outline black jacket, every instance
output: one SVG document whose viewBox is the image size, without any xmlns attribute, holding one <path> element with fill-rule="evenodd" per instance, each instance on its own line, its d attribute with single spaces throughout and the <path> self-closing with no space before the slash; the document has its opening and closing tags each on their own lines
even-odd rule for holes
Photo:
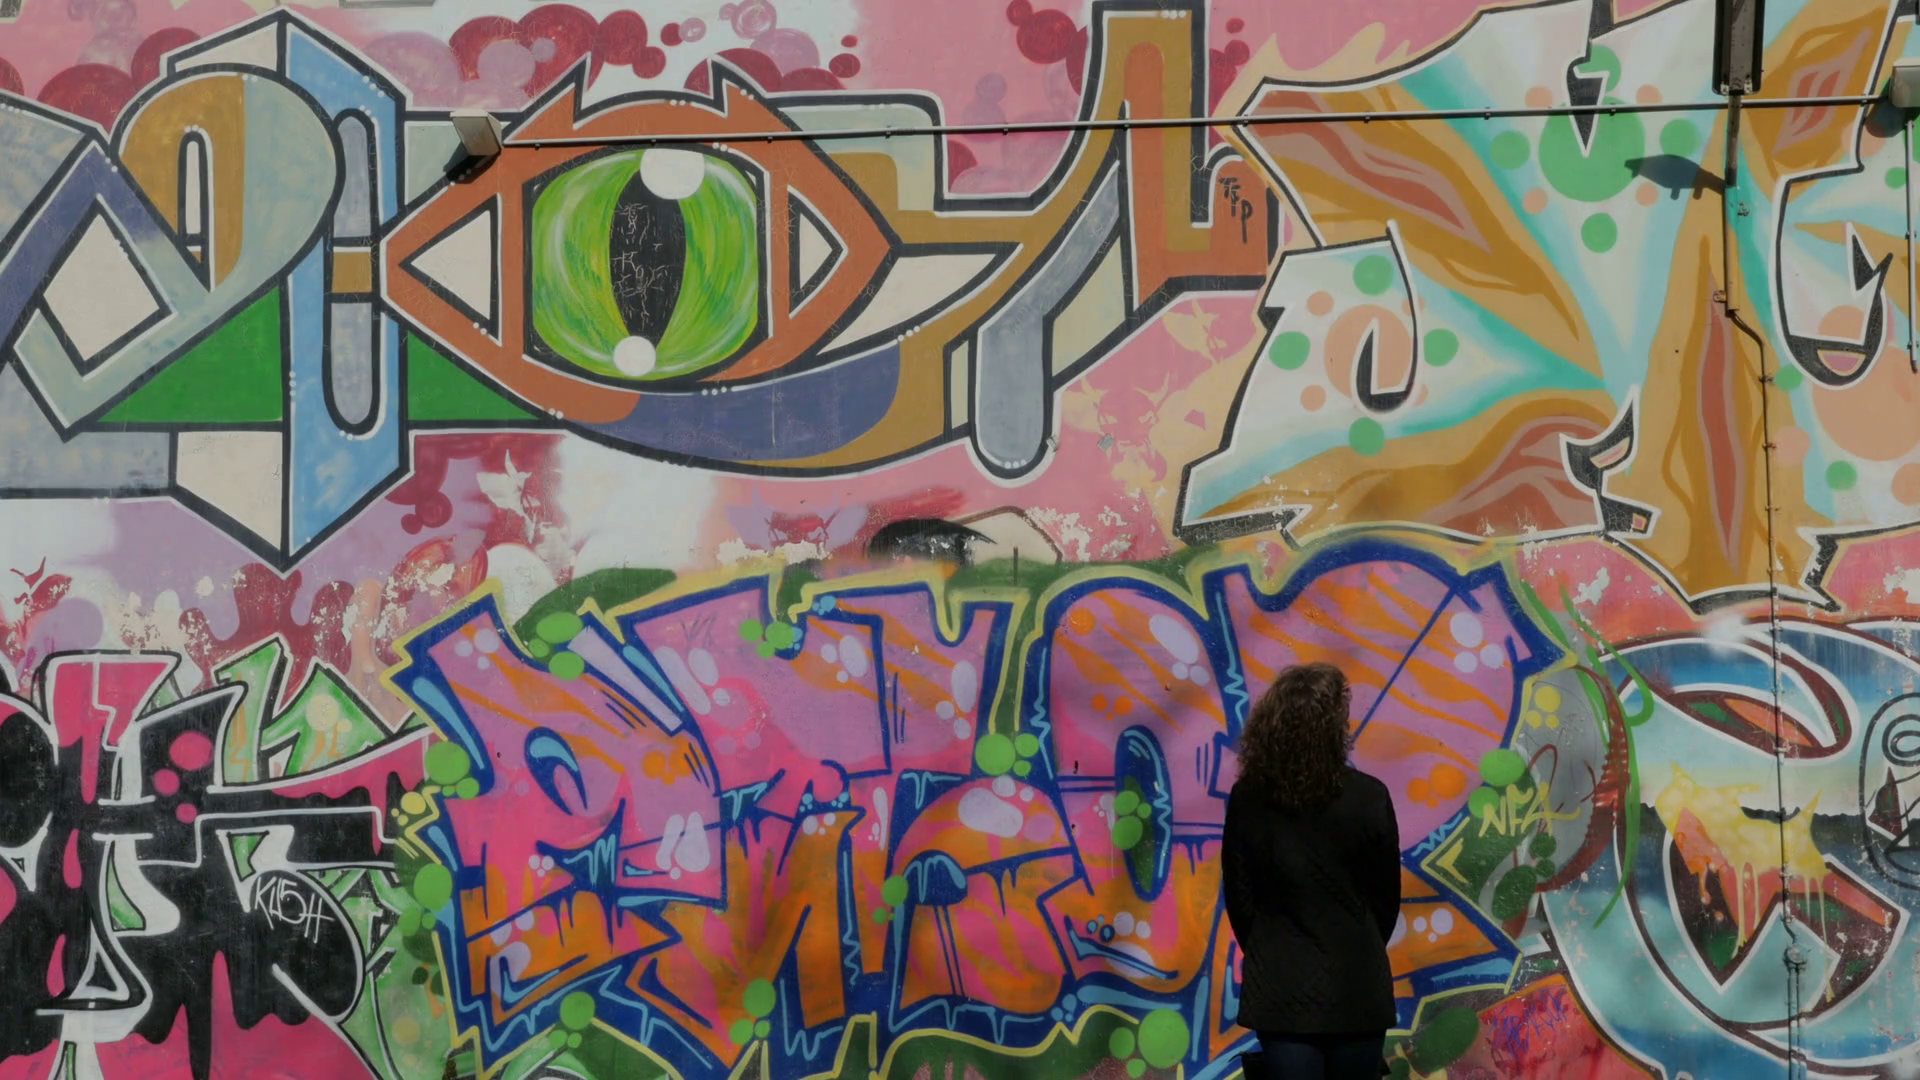
<svg viewBox="0 0 1920 1080">
<path fill-rule="evenodd" d="M 1228 799 L 1221 856 L 1227 916 L 1243 954 L 1239 1025 L 1256 1031 L 1289 1034 L 1362 1034 L 1390 1030 L 1397 1021 L 1387 947 L 1399 914 L 1401 870 L 1397 824 L 1390 791 L 1380 780 L 1350 768 L 1337 798 L 1323 809 L 1291 815 L 1282 812 L 1246 781 L 1236 783 Z"/>
</svg>

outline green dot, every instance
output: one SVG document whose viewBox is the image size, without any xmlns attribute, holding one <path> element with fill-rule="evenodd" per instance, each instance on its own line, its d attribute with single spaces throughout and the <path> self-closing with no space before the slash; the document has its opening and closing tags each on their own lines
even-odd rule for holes
<svg viewBox="0 0 1920 1080">
<path fill-rule="evenodd" d="M 764 1038 L 770 1034 L 771 1028 L 770 1022 L 766 1020 L 762 1020 L 754 1025 L 754 1034 L 759 1037 Z"/>
<path fill-rule="evenodd" d="M 1151 819 L 1152 814 L 1152 808 L 1150 804 L 1143 802 L 1135 809 L 1135 815 L 1143 820 Z"/>
<path fill-rule="evenodd" d="M 480 791 L 479 781 L 475 777 L 469 776 L 460 780 L 455 786 L 454 791 L 459 798 L 468 799 L 477 797 Z"/>
<path fill-rule="evenodd" d="M 1427 333 L 1424 337 L 1423 359 L 1432 366 L 1443 367 L 1450 363 L 1457 354 L 1459 343 L 1458 337 L 1454 332 L 1444 329 L 1436 329 Z"/>
<path fill-rule="evenodd" d="M 1015 764 L 1017 756 L 1012 739 L 1000 733 L 989 733 L 980 739 L 975 748 L 975 762 L 984 773 L 996 776 L 1008 772 Z"/>
<path fill-rule="evenodd" d="M 883 883 L 882 890 L 882 900 L 889 907 L 899 907 L 907 902 L 909 895 L 909 887 L 907 879 L 903 876 L 896 875 L 886 879 Z"/>
<path fill-rule="evenodd" d="M 1888 170 L 1885 176 L 1885 184 L 1892 189 L 1903 188 L 1907 182 L 1907 169 L 1899 167 Z"/>
<path fill-rule="evenodd" d="M 1023 758 L 1030 758 L 1037 754 L 1040 748 L 1039 739 L 1033 734 L 1023 732 L 1015 737 L 1014 744 L 1017 754 Z"/>
<path fill-rule="evenodd" d="M 423 930 L 432 931 L 437 924 L 437 917 L 431 912 L 425 912 L 422 916 L 421 923 Z"/>
<path fill-rule="evenodd" d="M 1845 461 L 1835 461 L 1828 466 L 1825 474 L 1828 486 L 1835 491 L 1845 491 L 1854 487 L 1858 479 L 1857 470 L 1852 463 Z"/>
<path fill-rule="evenodd" d="M 544 640 L 536 638 L 528 643 L 527 648 L 530 655 L 536 658 L 546 658 L 552 651 L 552 647 Z"/>
<path fill-rule="evenodd" d="M 1534 835 L 1529 845 L 1528 851 L 1535 859 L 1545 859 L 1551 857 L 1557 849 L 1557 842 L 1551 833 L 1543 831 Z"/>
<path fill-rule="evenodd" d="M 1123 790 L 1116 795 L 1114 801 L 1114 810 L 1117 814 L 1124 815 L 1131 814 L 1140 804 L 1141 800 L 1138 792 L 1131 790 Z"/>
<path fill-rule="evenodd" d="M 1384 447 L 1386 439 L 1384 430 L 1379 422 L 1369 417 L 1363 417 L 1353 422 L 1349 429 L 1349 444 L 1355 451 L 1363 456 L 1372 456 L 1379 453 Z"/>
<path fill-rule="evenodd" d="M 1618 238 L 1618 228 L 1611 215 L 1601 212 L 1592 215 L 1586 219 L 1581 228 L 1582 241 L 1588 249 L 1596 253 L 1605 253 L 1614 247 Z"/>
<path fill-rule="evenodd" d="M 1380 255 L 1370 255 L 1360 260 L 1353 271 L 1353 279 L 1355 286 L 1367 295 L 1376 296 L 1383 294 L 1391 287 L 1395 274 L 1394 265 L 1387 257 Z"/>
<path fill-rule="evenodd" d="M 1781 368 L 1774 377 L 1775 384 L 1783 391 L 1791 392 L 1799 388 L 1803 381 L 1803 374 L 1797 366 Z"/>
<path fill-rule="evenodd" d="M 798 638 L 798 630 L 794 625 L 782 622 L 776 622 L 767 627 L 765 633 L 765 640 L 777 649 L 785 649 L 791 647 Z"/>
<path fill-rule="evenodd" d="M 410 908 L 401 916 L 398 925 L 398 933 L 404 938 L 417 932 L 420 928 L 422 912 L 418 909 Z"/>
<path fill-rule="evenodd" d="M 1015 762 L 1012 769 L 1015 776 L 1020 777 L 1026 777 L 1032 772 L 1032 765 L 1030 761 L 1023 759 Z"/>
<path fill-rule="evenodd" d="M 1525 134 L 1515 131 L 1508 131 L 1496 136 L 1490 144 L 1490 157 L 1494 164 L 1503 169 L 1515 169 L 1526 163 L 1531 153 L 1531 142 Z"/>
<path fill-rule="evenodd" d="M 771 658 L 776 654 L 777 650 L 776 646 L 770 641 L 761 640 L 756 647 L 757 654 L 762 658 Z"/>
<path fill-rule="evenodd" d="M 569 1036 L 566 1042 L 566 1046 L 570 1049 L 579 1049 L 583 1044 L 583 1037 L 580 1033 Z"/>
<path fill-rule="evenodd" d="M 737 1019 L 730 1027 L 728 1035 L 735 1044 L 745 1044 L 753 1037 L 753 1021 L 746 1018 Z"/>
<path fill-rule="evenodd" d="M 1269 358 L 1273 364 L 1285 370 L 1299 369 L 1307 360 L 1311 351 L 1311 341 L 1305 333 L 1290 331 L 1275 336 L 1269 349 Z"/>
<path fill-rule="evenodd" d="M 415 878 L 412 891 L 416 900 L 429 911 L 441 909 L 451 901 L 454 885 L 452 873 L 444 866 L 430 863 L 420 868 Z"/>
<path fill-rule="evenodd" d="M 1112 1057 L 1119 1059 L 1125 1059 L 1131 1057 L 1136 1047 L 1136 1038 L 1132 1029 L 1125 1027 L 1115 1028 L 1109 1039 L 1109 1051 Z"/>
<path fill-rule="evenodd" d="M 1699 131 L 1689 120 L 1677 119 L 1668 123 L 1662 128 L 1659 138 L 1661 148 L 1664 154 L 1681 157 L 1690 157 L 1699 146 Z"/>
<path fill-rule="evenodd" d="M 1146 1069 L 1146 1063 L 1138 1058 L 1130 1058 L 1126 1063 L 1125 1069 L 1128 1076 L 1136 1080 L 1143 1075 Z"/>
<path fill-rule="evenodd" d="M 1480 769 L 1484 781 L 1493 788 L 1503 788 L 1517 782 L 1526 772 L 1525 759 L 1516 751 L 1504 748 L 1489 751 L 1481 758 Z"/>
<path fill-rule="evenodd" d="M 424 762 L 426 774 L 433 782 L 445 786 L 453 785 L 468 774 L 470 767 L 470 757 L 458 743 L 443 741 L 431 745 L 426 752 Z"/>
<path fill-rule="evenodd" d="M 748 985 L 744 993 L 743 1002 L 746 1011 L 755 1018 L 764 1018 L 771 1014 L 777 1003 L 777 993 L 773 984 L 765 979 L 756 979 Z"/>
<path fill-rule="evenodd" d="M 1540 879 L 1544 880 L 1552 877 L 1556 868 L 1555 862 L 1550 858 L 1539 858 L 1534 865 L 1535 872 Z"/>
<path fill-rule="evenodd" d="M 557 1051 L 563 1049 L 566 1045 L 569 1036 L 566 1032 L 559 1030 L 555 1030 L 548 1035 L 547 1040 L 550 1047 Z"/>
<path fill-rule="evenodd" d="M 570 641 L 585 628 L 582 620 L 576 613 L 560 611 L 548 615 L 540 619 L 536 625 L 536 633 L 541 639 L 556 645 L 564 644 Z"/>
<path fill-rule="evenodd" d="M 578 678 L 585 672 L 586 662 L 580 655 L 571 651 L 562 651 L 553 656 L 549 663 L 549 671 L 558 678 L 570 680 Z"/>
<path fill-rule="evenodd" d="M 1129 815 L 1114 821 L 1111 832 L 1113 842 L 1116 848 L 1122 851 L 1129 851 L 1144 839 L 1145 831 L 1143 823 L 1136 817 Z"/>
<path fill-rule="evenodd" d="M 885 908 L 875 908 L 872 912 L 872 918 L 875 923 L 883 924 L 888 921 L 891 916 L 891 909 Z"/>
<path fill-rule="evenodd" d="M 742 622 L 739 627 L 739 634 L 742 640 L 750 642 L 758 641 L 763 637 L 764 629 L 760 621 L 750 619 Z"/>
<path fill-rule="evenodd" d="M 591 1024 L 596 1012 L 596 1003 L 591 995 L 583 991 L 575 991 L 568 994 L 562 999 L 559 1009 L 559 1020 L 562 1026 L 573 1031 L 583 1030 Z"/>
<path fill-rule="evenodd" d="M 1187 1055 L 1191 1038 L 1188 1024 L 1179 1012 L 1171 1009 L 1157 1009 L 1150 1013 L 1140 1022 L 1138 1036 L 1139 1052 L 1148 1064 L 1156 1068 L 1170 1068 L 1182 1061 Z"/>
</svg>

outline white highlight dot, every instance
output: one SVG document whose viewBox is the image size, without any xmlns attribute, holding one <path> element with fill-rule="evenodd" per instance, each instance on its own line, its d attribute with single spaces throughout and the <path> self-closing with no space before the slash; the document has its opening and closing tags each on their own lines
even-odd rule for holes
<svg viewBox="0 0 1920 1080">
<path fill-rule="evenodd" d="M 1476 671 L 1480 667 L 1479 659 L 1474 652 L 1463 652 L 1454 657 L 1454 665 L 1459 672 L 1466 674 L 1470 674 Z"/>
<path fill-rule="evenodd" d="M 660 198 L 672 200 L 684 199 L 696 193 L 702 185 L 706 174 L 706 161 L 704 155 L 693 151 L 662 147 L 656 147 L 644 151 L 639 170 L 642 181 L 651 192 Z"/>
<path fill-rule="evenodd" d="M 614 348 L 612 355 L 613 364 L 622 374 L 632 377 L 640 377 L 650 374 L 657 365 L 657 358 L 654 344 L 646 339 L 638 336 L 629 336 L 620 341 Z"/>
<path fill-rule="evenodd" d="M 1482 648 L 1479 654 L 1480 663 L 1486 668 L 1499 668 L 1503 665 L 1506 658 L 1504 649 L 1498 644 L 1488 644 Z"/>
<path fill-rule="evenodd" d="M 1469 612 L 1462 611 L 1453 615 L 1449 623 L 1452 636 L 1462 647 L 1473 648 L 1479 646 L 1484 639 L 1484 629 L 1478 617 Z"/>
</svg>

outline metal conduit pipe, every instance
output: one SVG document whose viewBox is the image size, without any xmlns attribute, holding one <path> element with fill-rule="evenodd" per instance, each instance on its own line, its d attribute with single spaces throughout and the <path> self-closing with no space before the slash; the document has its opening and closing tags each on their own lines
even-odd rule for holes
<svg viewBox="0 0 1920 1080">
<path fill-rule="evenodd" d="M 696 144 L 804 140 L 815 141 L 898 137 L 1140 130 L 1213 127 L 1245 128 L 1314 123 L 1354 123 L 1567 116 L 1597 114 L 1725 111 L 1730 107 L 1726 99 L 1693 102 L 1577 105 L 1538 107 L 1312 113 L 1260 114 L 1223 117 L 1127 118 L 997 124 L 944 124 L 907 127 L 675 134 L 639 134 L 607 137 L 573 136 L 509 141 L 509 147 L 528 147 Z M 1886 100 L 1883 94 L 1744 99 L 1740 107 L 1746 110 L 1871 105 Z"/>
</svg>

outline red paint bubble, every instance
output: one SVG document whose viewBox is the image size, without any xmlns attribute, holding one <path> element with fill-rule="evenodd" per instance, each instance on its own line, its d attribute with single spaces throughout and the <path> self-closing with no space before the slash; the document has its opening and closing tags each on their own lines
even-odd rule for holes
<svg viewBox="0 0 1920 1080">
<path fill-rule="evenodd" d="M 843 79 L 851 78 L 857 75 L 861 69 L 861 63 L 857 57 L 848 53 L 843 53 L 833 57 L 829 64 L 829 70 L 835 75 Z"/>
<path fill-rule="evenodd" d="M 594 35 L 593 50 L 597 59 L 606 64 L 629 65 L 637 63 L 642 52 L 649 45 L 648 30 L 643 18 L 633 11 L 622 10 L 611 13 L 599 23 Z"/>
<path fill-rule="evenodd" d="M 4 59 L 0 59 L 0 91 L 12 92 L 17 94 L 23 92 L 24 85 L 20 75 L 14 67 Z"/>
<path fill-rule="evenodd" d="M 1244 21 L 1240 18 L 1236 17 L 1228 20 L 1225 26 L 1228 33 L 1233 34 L 1239 34 L 1244 28 Z"/>
<path fill-rule="evenodd" d="M 197 808 L 189 803 L 183 803 L 176 807 L 175 816 L 182 824 L 190 824 L 196 820 L 198 815 Z"/>
<path fill-rule="evenodd" d="M 977 158 L 967 145 L 955 139 L 948 139 L 947 144 L 947 174 L 950 185 L 958 176 L 977 166 Z"/>
<path fill-rule="evenodd" d="M 1018 27 L 1032 17 L 1033 11 L 1029 0 L 1011 0 L 1006 10 L 1006 16 L 1011 23 Z"/>
<path fill-rule="evenodd" d="M 678 46 L 682 39 L 679 24 L 669 23 L 661 28 L 659 37 L 662 45 L 670 47 Z"/>
<path fill-rule="evenodd" d="M 135 87 L 143 87 L 157 79 L 160 73 L 160 61 L 164 54 L 198 40 L 200 35 L 183 27 L 168 27 L 148 35 L 136 51 L 131 62 L 132 79 Z"/>
<path fill-rule="evenodd" d="M 633 70 L 639 77 L 649 79 L 659 76 L 667 67 L 667 58 L 665 52 L 659 48 L 650 46 L 641 50 L 633 63 Z"/>
<path fill-rule="evenodd" d="M 1224 55 L 1227 62 L 1236 66 L 1245 64 L 1250 56 L 1249 47 L 1242 41 L 1236 40 L 1231 42 L 1225 47 Z"/>
<path fill-rule="evenodd" d="M 95 122 L 108 128 L 135 91 L 131 76 L 116 68 L 100 64 L 82 64 L 70 67 L 53 76 L 41 90 L 39 98 L 46 105 Z"/>
<path fill-rule="evenodd" d="M 155 792 L 163 796 L 172 796 L 180 790 L 180 777 L 170 769 L 161 769 L 156 771 L 152 778 L 152 785 Z"/>
<path fill-rule="evenodd" d="M 854 48 L 858 46 L 859 40 L 857 36 L 853 35 L 847 35 L 842 38 L 841 43 L 844 48 Z"/>
<path fill-rule="evenodd" d="M 196 732 L 188 732 L 177 737 L 169 747 L 169 758 L 180 770 L 197 771 L 206 768 L 213 760 L 213 743 L 206 735 Z"/>
</svg>

